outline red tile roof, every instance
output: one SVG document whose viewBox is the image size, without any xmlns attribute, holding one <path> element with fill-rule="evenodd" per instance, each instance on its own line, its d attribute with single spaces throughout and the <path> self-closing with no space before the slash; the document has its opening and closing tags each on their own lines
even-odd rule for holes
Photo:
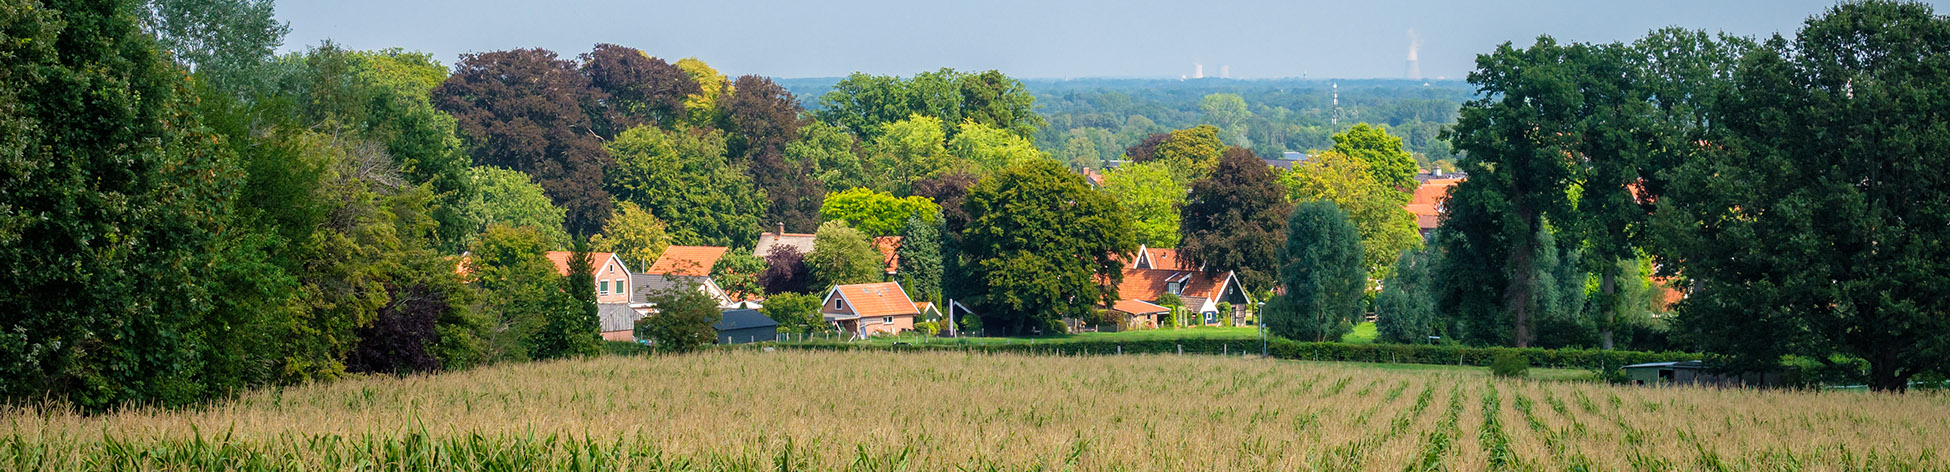
<svg viewBox="0 0 1950 472">
<path fill-rule="evenodd" d="M 901 246 L 902 240 L 902 236 L 882 236 L 873 238 L 873 246 L 883 255 L 883 259 L 885 263 L 885 273 L 892 274 L 898 272 L 898 256 L 897 251 Z"/>
<path fill-rule="evenodd" d="M 714 265 L 728 249 L 724 247 L 696 246 L 670 246 L 644 274 L 667 275 L 707 276 Z"/>
<path fill-rule="evenodd" d="M 1451 187 L 1459 183 L 1464 179 L 1432 179 L 1423 183 L 1415 190 L 1410 203 L 1415 204 L 1430 205 L 1434 207 L 1439 207 L 1441 202 L 1446 199 Z"/>
<path fill-rule="evenodd" d="M 1179 282 L 1183 284 L 1179 296 L 1185 297 L 1216 298 L 1219 294 L 1221 279 L 1200 271 L 1145 269 L 1123 269 L 1123 280 L 1118 287 L 1119 299 L 1154 300 L 1167 293 L 1168 283 Z"/>
<path fill-rule="evenodd" d="M 569 275 L 569 262 L 573 255 L 573 252 L 565 251 L 550 251 L 544 254 L 554 265 L 559 275 L 565 276 Z M 591 268 L 592 271 L 598 269 L 605 263 L 614 257 L 614 253 L 602 252 L 590 252 Z"/>
<path fill-rule="evenodd" d="M 1165 313 L 1170 311 L 1169 308 L 1146 302 L 1139 300 L 1123 299 L 1117 301 L 1112 305 L 1111 309 L 1129 314 L 1140 315 L 1156 313 Z"/>
<path fill-rule="evenodd" d="M 1145 248 L 1145 256 L 1151 269 L 1170 270 L 1182 270 L 1186 271 L 1199 269 L 1189 259 L 1182 257 L 1176 248 Z"/>
<path fill-rule="evenodd" d="M 899 284 L 891 282 L 845 285 L 839 285 L 834 288 L 848 303 L 847 308 L 855 315 L 863 317 L 910 315 L 918 315 L 920 311 L 907 295 Z"/>
</svg>

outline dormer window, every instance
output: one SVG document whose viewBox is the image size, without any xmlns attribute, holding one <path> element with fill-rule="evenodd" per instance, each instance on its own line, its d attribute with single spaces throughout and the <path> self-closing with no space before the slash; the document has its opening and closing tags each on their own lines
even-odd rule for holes
<svg viewBox="0 0 1950 472">
<path fill-rule="evenodd" d="M 1181 294 L 1182 288 L 1182 282 L 1167 282 L 1166 289 L 1167 293 L 1174 295 L 1178 295 Z"/>
</svg>

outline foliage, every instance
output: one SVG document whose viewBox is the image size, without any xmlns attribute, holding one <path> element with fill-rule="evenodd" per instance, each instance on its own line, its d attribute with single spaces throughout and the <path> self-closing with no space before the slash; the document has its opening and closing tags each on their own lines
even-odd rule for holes
<svg viewBox="0 0 1950 472">
<path fill-rule="evenodd" d="M 483 357 L 489 361 L 524 360 L 534 355 L 530 342 L 531 337 L 541 330 L 549 317 L 551 308 L 561 301 L 555 295 L 561 293 L 562 283 L 553 263 L 546 256 L 541 234 L 534 228 L 490 225 L 487 231 L 477 239 L 466 260 L 466 269 L 486 304 L 481 311 L 488 328 L 483 337 Z"/>
<path fill-rule="evenodd" d="M 586 132 L 596 125 L 582 107 L 588 97 L 595 93 L 589 77 L 579 72 L 575 62 L 557 59 L 554 52 L 538 49 L 463 54 L 452 76 L 431 91 L 434 106 L 453 115 L 475 163 L 529 173 L 555 204 L 568 211 L 564 229 L 573 234 L 589 235 L 599 230 L 612 209 L 610 195 L 602 186 L 607 159 L 599 136 Z"/>
<path fill-rule="evenodd" d="M 986 174 L 1014 164 L 1036 160 L 1049 159 L 1049 155 L 1036 147 L 1033 141 L 1009 130 L 991 127 L 971 120 L 962 122 L 947 144 L 948 153 L 958 162 L 952 165 L 973 170 L 978 173 Z"/>
<path fill-rule="evenodd" d="M 967 73 L 945 68 L 937 71 L 918 74 L 910 79 L 855 73 L 833 85 L 831 90 L 820 98 L 819 120 L 841 126 L 864 140 L 875 141 L 885 130 L 882 125 L 924 115 L 945 135 L 954 132 L 946 127 L 967 121 L 1010 132 L 1028 139 L 1047 121 L 1034 111 L 1034 99 L 1022 83 L 993 70 L 977 73 Z"/>
<path fill-rule="evenodd" d="M 726 160 L 724 134 L 716 130 L 696 129 L 665 130 L 649 127 L 637 127 L 624 132 L 607 145 L 615 163 L 609 175 L 610 186 L 621 200 L 637 203 L 667 224 L 673 243 L 682 245 L 749 246 L 755 242 L 766 200 L 762 189 L 755 188 L 751 178 Z"/>
<path fill-rule="evenodd" d="M 1404 194 L 1376 180 L 1364 161 L 1330 150 L 1280 176 L 1281 183 L 1286 187 L 1288 196 L 1296 203 L 1317 200 L 1330 201 L 1347 212 L 1361 237 L 1364 267 L 1377 278 L 1387 278 L 1396 256 L 1407 250 L 1419 248 L 1423 243 L 1415 216 L 1403 208 Z"/>
<path fill-rule="evenodd" d="M 1409 195 L 1417 186 L 1415 176 L 1418 170 L 1416 161 L 1403 147 L 1401 138 L 1390 135 L 1386 129 L 1365 123 L 1359 123 L 1346 131 L 1333 135 L 1334 145 L 1329 151 L 1350 157 L 1362 163 L 1373 180 L 1387 189 L 1394 190 L 1402 203 L 1406 203 Z"/>
<path fill-rule="evenodd" d="M 1436 316 L 1433 281 L 1430 274 L 1431 266 L 1436 263 L 1437 254 L 1428 251 L 1413 249 L 1404 251 L 1396 260 L 1394 269 L 1389 277 L 1382 282 L 1383 287 L 1376 299 L 1376 342 L 1416 344 L 1431 342 L 1429 336 L 1439 336 L 1445 333 Z"/>
<path fill-rule="evenodd" d="M 1216 126 L 1223 134 L 1224 140 L 1243 147 L 1252 147 L 1249 139 L 1246 135 L 1245 122 L 1251 115 L 1242 96 L 1229 93 L 1206 94 L 1200 101 L 1198 107 L 1203 122 Z"/>
<path fill-rule="evenodd" d="M 811 277 L 812 288 L 821 290 L 836 285 L 878 282 L 884 275 L 885 265 L 882 254 L 873 246 L 869 236 L 839 220 L 823 223 L 815 234 L 814 250 L 803 259 Z"/>
<path fill-rule="evenodd" d="M 868 164 L 878 179 L 872 180 L 874 188 L 894 193 L 907 193 L 911 182 L 950 169 L 952 165 L 946 146 L 947 138 L 937 118 L 915 114 L 909 119 L 882 124 L 867 150 Z"/>
<path fill-rule="evenodd" d="M 800 334 L 827 333 L 832 331 L 832 325 L 824 320 L 820 312 L 823 300 L 822 295 L 785 292 L 768 297 L 760 311 L 766 316 L 779 324 L 781 332 Z"/>
<path fill-rule="evenodd" d="M 722 127 L 728 131 L 727 151 L 729 156 L 741 163 L 757 188 L 764 189 L 768 200 L 764 221 L 802 230 L 815 226 L 818 221 L 817 212 L 827 191 L 823 184 L 813 177 L 820 172 L 817 160 L 791 159 L 788 153 L 788 144 L 800 136 L 801 110 L 796 97 L 765 77 L 746 75 L 738 78 L 732 93 L 720 104 L 723 109 Z"/>
<path fill-rule="evenodd" d="M 1707 134 L 1713 145 L 1677 170 L 1655 213 L 1666 263 L 1692 281 L 1690 296 L 1680 304 L 1680 325 L 1702 346 L 1727 355 L 1730 366 L 1768 366 L 1788 354 L 1832 362 L 1832 353 L 1868 360 L 1868 386 L 1877 391 L 1902 391 L 1919 375 L 1950 372 L 1950 315 L 1946 315 L 1943 261 L 1950 260 L 1942 241 L 1950 237 L 1950 189 L 1939 176 L 1950 163 L 1950 132 L 1934 116 L 1950 104 L 1950 86 L 1935 78 L 1950 70 L 1950 57 L 1937 40 L 1950 33 L 1950 20 L 1921 3 L 1868 2 L 1841 4 L 1808 21 L 1792 39 L 1775 37 L 1742 59 L 1727 93 L 1708 115 L 1718 128 Z"/>
<path fill-rule="evenodd" d="M 785 293 L 806 293 L 817 288 L 813 286 L 813 277 L 805 261 L 805 254 L 800 253 L 795 247 L 784 245 L 775 245 L 764 259 L 766 268 L 758 277 L 758 282 L 764 292 L 775 297 Z"/>
<path fill-rule="evenodd" d="M 590 237 L 590 244 L 595 251 L 615 253 L 629 267 L 639 270 L 647 270 L 671 244 L 671 237 L 664 222 L 637 204 L 629 202 L 617 202 L 616 207 L 617 211 L 605 225 L 602 233 Z"/>
<path fill-rule="evenodd" d="M 766 261 L 760 259 L 748 250 L 730 250 L 711 268 L 710 278 L 735 301 L 750 298 L 764 298 L 766 293 L 760 281 L 762 275 L 767 269 Z"/>
<path fill-rule="evenodd" d="M 1208 177 L 1224 154 L 1232 151 L 1219 138 L 1219 129 L 1209 125 L 1200 125 L 1194 127 L 1170 132 L 1168 138 L 1158 143 L 1153 153 L 1153 159 L 1161 162 L 1173 171 L 1175 177 L 1182 185 Z M 1251 152 L 1247 151 L 1243 153 L 1250 156 Z"/>
<path fill-rule="evenodd" d="M 1161 162 L 1147 162 L 1121 166 L 1106 173 L 1102 191 L 1117 201 L 1121 209 L 1128 215 L 1139 243 L 1151 247 L 1170 248 L 1177 247 L 1180 239 L 1180 206 L 1186 202 L 1186 189 L 1176 181 L 1167 167 Z"/>
<path fill-rule="evenodd" d="M 599 138 L 608 140 L 631 128 L 650 125 L 671 126 L 686 115 L 685 98 L 700 90 L 699 82 L 693 81 L 686 71 L 636 49 L 606 43 L 595 45 L 591 52 L 579 56 L 578 72 L 587 78 L 587 88 L 566 91 L 581 95 L 587 106 L 585 110 Z"/>
<path fill-rule="evenodd" d="M 1495 355 L 1489 366 L 1492 374 L 1498 377 L 1515 378 L 1527 377 L 1529 365 L 1527 358 L 1514 352 L 1505 351 Z"/>
<path fill-rule="evenodd" d="M 1299 204 L 1293 211 L 1288 224 L 1285 247 L 1280 251 L 1279 281 L 1285 292 L 1267 303 L 1264 312 L 1269 332 L 1292 339 L 1339 340 L 1361 319 L 1362 295 L 1367 283 L 1367 274 L 1361 262 L 1360 241 L 1353 225 L 1342 211 L 1331 202 L 1316 201 Z"/>
<path fill-rule="evenodd" d="M 954 282 L 967 290 L 954 298 L 963 301 L 983 317 L 981 323 L 1007 333 L 1055 332 L 1061 318 L 1088 318 L 1094 306 L 1116 299 L 1115 287 L 1121 278 L 1121 264 L 1112 256 L 1136 250 L 1127 219 L 1110 198 L 1091 190 L 1081 177 L 1052 161 L 1043 160 L 1013 166 L 982 180 L 970 191 L 963 205 L 969 219 L 960 233 L 957 256 L 969 261 L 965 266 L 949 268 L 955 272 L 966 271 Z"/>
<path fill-rule="evenodd" d="M 824 185 L 827 193 L 834 193 L 853 188 L 873 186 L 875 182 L 868 174 L 861 156 L 862 151 L 856 138 L 846 132 L 843 128 L 817 121 L 812 121 L 799 128 L 799 136 L 785 146 L 786 160 L 797 165 L 812 165 L 811 177 Z M 804 231 L 803 226 L 795 230 Z"/>
<path fill-rule="evenodd" d="M 1231 147 L 1219 162 L 1210 177 L 1196 181 L 1181 211 L 1179 248 L 1182 255 L 1202 265 L 1211 273 L 1235 271 L 1246 288 L 1272 285 L 1278 263 L 1276 257 L 1292 206 L 1269 166 L 1244 149 Z"/>
<path fill-rule="evenodd" d="M 145 30 L 154 35 L 157 47 L 198 75 L 210 87 L 240 99 L 247 99 L 267 88 L 265 68 L 290 26 L 276 21 L 273 2 L 269 0 L 149 0 L 137 9 Z"/>
<path fill-rule="evenodd" d="M 570 242 L 569 236 L 563 229 L 567 211 L 552 204 L 542 187 L 532 182 L 529 174 L 493 167 L 474 167 L 471 173 L 479 188 L 478 198 L 472 202 L 470 212 L 481 219 L 475 225 L 481 228 L 497 225 L 534 228 L 543 235 L 546 248 L 553 250 L 568 249 Z"/>
<path fill-rule="evenodd" d="M 601 341 L 592 258 L 586 241 L 578 240 L 568 262 L 568 276 L 560 278 L 560 287 L 548 292 L 544 324 L 531 340 L 533 358 L 542 359 L 597 355 L 601 353 Z"/>
<path fill-rule="evenodd" d="M 830 195 L 819 209 L 820 216 L 827 221 L 845 221 L 851 226 L 872 237 L 895 235 L 901 232 L 911 218 L 921 218 L 938 222 L 939 207 L 932 201 L 922 196 L 896 197 L 890 194 L 863 188 L 856 188 Z"/>
<path fill-rule="evenodd" d="M 725 107 L 719 103 L 722 97 L 731 91 L 731 85 L 724 75 L 720 73 L 705 62 L 695 57 L 688 57 L 678 61 L 673 65 L 686 75 L 698 86 L 697 90 L 683 97 L 682 107 L 686 121 L 693 126 L 703 126 L 718 122 L 723 116 Z"/>
<path fill-rule="evenodd" d="M 941 235 L 942 225 L 938 213 L 929 218 L 918 216 L 909 218 L 901 232 L 901 244 L 896 253 L 898 261 L 898 271 L 902 279 L 903 285 L 915 301 L 940 302 L 944 300 L 942 296 L 943 259 Z"/>
<path fill-rule="evenodd" d="M 645 300 L 654 306 L 654 313 L 637 321 L 633 332 L 637 338 L 651 341 L 654 347 L 661 352 L 674 353 L 684 353 L 691 352 L 712 344 L 717 340 L 717 332 L 714 325 L 723 319 L 715 300 L 695 287 L 678 287 L 671 290 L 648 295 Z"/>
</svg>

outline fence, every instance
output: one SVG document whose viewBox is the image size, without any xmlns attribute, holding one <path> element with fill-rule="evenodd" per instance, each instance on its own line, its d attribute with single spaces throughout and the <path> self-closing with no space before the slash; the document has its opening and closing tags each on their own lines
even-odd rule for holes
<svg viewBox="0 0 1950 472">
<path fill-rule="evenodd" d="M 1512 352 L 1527 358 L 1532 366 L 1607 370 L 1636 363 L 1697 360 L 1702 354 L 1679 352 L 1650 352 L 1588 349 L 1560 349 L 1384 344 L 1358 344 L 1303 342 L 1274 338 L 1266 343 L 1267 354 L 1272 358 L 1298 360 L 1486 366 L 1499 354 Z M 955 351 L 1052 355 L 1114 355 L 1133 354 L 1258 355 L 1262 346 L 1257 341 L 1189 339 L 1173 340 L 1102 341 L 1087 340 L 986 344 L 927 343 L 898 344 L 823 341 L 816 339 L 801 342 L 779 343 L 781 347 L 828 350 Z"/>
</svg>

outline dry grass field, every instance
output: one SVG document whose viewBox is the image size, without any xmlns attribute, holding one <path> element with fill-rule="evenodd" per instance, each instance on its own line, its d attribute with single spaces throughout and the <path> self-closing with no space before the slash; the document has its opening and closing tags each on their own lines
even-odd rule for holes
<svg viewBox="0 0 1950 472">
<path fill-rule="evenodd" d="M 132 411 L 94 417 L 19 408 L 0 413 L 0 469 L 27 470 L 1534 470 L 1950 470 L 1950 398 L 1937 394 L 1906 395 L 1619 387 L 1596 384 L 1493 379 L 1477 370 L 1389 370 L 1334 364 L 1191 356 L 1052 357 L 934 353 L 721 351 L 685 357 L 624 357 L 501 366 L 448 375 L 365 379 L 252 394 L 196 412 Z"/>
</svg>

